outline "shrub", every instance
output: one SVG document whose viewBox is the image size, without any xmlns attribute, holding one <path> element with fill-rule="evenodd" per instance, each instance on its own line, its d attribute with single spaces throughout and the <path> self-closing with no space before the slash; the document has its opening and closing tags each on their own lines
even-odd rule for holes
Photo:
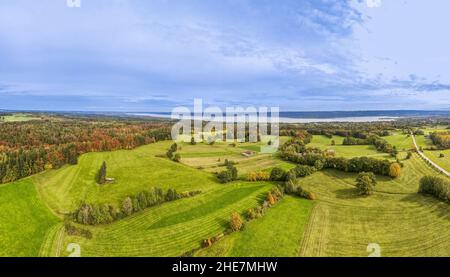
<svg viewBox="0 0 450 277">
<path fill-rule="evenodd" d="M 241 230 L 244 224 L 243 220 L 242 220 L 240 215 L 238 213 L 234 212 L 235 213 L 232 213 L 230 220 L 230 227 L 232 231 L 236 231 Z"/>
<path fill-rule="evenodd" d="M 413 152 L 409 151 L 407 153 L 406 159 L 410 159 L 412 157 L 412 153 Z"/>
<path fill-rule="evenodd" d="M 220 183 L 224 183 L 231 182 L 233 180 L 231 171 L 226 170 L 225 171 L 219 172 L 217 175 L 217 177 Z"/>
<path fill-rule="evenodd" d="M 278 167 L 274 167 L 271 171 L 270 176 L 270 180 L 275 181 L 281 181 L 285 180 L 286 176 L 286 172 L 282 169 Z"/>
<path fill-rule="evenodd" d="M 247 220 L 252 220 L 257 218 L 260 217 L 259 213 L 258 213 L 256 208 L 252 208 L 248 210 L 246 216 Z"/>
<path fill-rule="evenodd" d="M 441 178 L 432 176 L 425 176 L 420 179 L 419 193 L 432 195 L 437 198 L 447 202 L 450 203 L 450 184 L 445 180 Z"/>
<path fill-rule="evenodd" d="M 401 172 L 401 167 L 399 163 L 393 163 L 390 165 L 389 172 L 390 177 L 395 178 L 399 177 Z"/>
<path fill-rule="evenodd" d="M 270 205 L 274 205 L 276 203 L 275 199 L 270 191 L 267 195 L 267 201 L 268 201 Z"/>
<path fill-rule="evenodd" d="M 360 195 L 369 195 L 373 193 L 374 188 L 376 184 L 376 180 L 375 175 L 371 172 L 361 172 L 356 179 L 356 186 L 358 190 Z"/>
<path fill-rule="evenodd" d="M 268 172 L 258 171 L 256 172 L 250 172 L 247 177 L 247 180 L 250 181 L 266 181 L 270 179 L 269 173 Z"/>
<path fill-rule="evenodd" d="M 323 169 L 324 163 L 320 160 L 316 160 L 314 164 L 315 169 L 319 171 Z"/>
<path fill-rule="evenodd" d="M 66 222 L 64 225 L 66 233 L 69 235 L 74 236 L 79 236 L 83 237 L 87 239 L 92 239 L 92 233 L 88 230 L 76 227 L 76 226 L 69 224 L 71 223 Z"/>
<path fill-rule="evenodd" d="M 298 187 L 298 186 L 294 180 L 290 180 L 286 182 L 284 186 L 284 192 L 288 194 L 292 194 L 296 192 Z"/>
<path fill-rule="evenodd" d="M 234 180 L 237 180 L 238 174 L 237 168 L 226 160 L 227 164 L 228 162 L 227 168 L 226 170 L 218 173 L 217 176 L 219 180 L 219 182 L 224 183 L 230 182 Z"/>
<path fill-rule="evenodd" d="M 316 170 L 314 167 L 305 165 L 297 165 L 294 169 L 294 170 L 296 177 L 304 177 L 310 175 L 316 171 Z M 315 161 L 318 162 L 319 160 Z"/>
</svg>

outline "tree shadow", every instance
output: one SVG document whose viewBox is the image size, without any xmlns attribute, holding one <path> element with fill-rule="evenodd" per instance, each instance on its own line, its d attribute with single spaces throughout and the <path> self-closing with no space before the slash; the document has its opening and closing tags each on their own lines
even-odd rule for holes
<svg viewBox="0 0 450 277">
<path fill-rule="evenodd" d="M 340 189 L 335 191 L 336 198 L 341 199 L 353 199 L 360 198 L 363 196 L 359 195 L 357 188 L 346 188 L 344 189 Z"/>
<path fill-rule="evenodd" d="M 433 210 L 431 211 L 436 213 L 438 217 L 444 218 L 450 221 L 450 204 L 435 198 L 434 196 L 425 194 L 413 193 L 414 194 L 409 194 L 400 199 L 400 201 L 408 202 L 418 204 L 425 207 L 428 207 Z"/>
</svg>

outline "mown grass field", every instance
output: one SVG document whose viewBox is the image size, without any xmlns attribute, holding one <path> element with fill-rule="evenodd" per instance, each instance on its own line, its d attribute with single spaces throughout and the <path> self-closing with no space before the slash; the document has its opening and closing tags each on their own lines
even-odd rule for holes
<svg viewBox="0 0 450 277">
<path fill-rule="evenodd" d="M 303 237 L 304 230 L 309 217 L 310 212 L 315 202 L 290 196 L 287 196 L 273 207 L 269 209 L 266 215 L 260 219 L 249 222 L 245 227 L 243 231 L 231 234 L 210 247 L 197 252 L 195 256 L 221 256 L 244 257 L 273 257 L 294 256 L 298 255 L 300 243 Z"/>
<path fill-rule="evenodd" d="M 29 115 L 23 114 L 12 114 L 14 115 L 1 116 L 0 114 L 0 122 L 21 122 L 25 121 L 36 120 L 41 119 L 38 117 L 34 117 Z"/>
<path fill-rule="evenodd" d="M 435 151 L 424 150 L 423 153 L 435 163 L 447 171 L 450 172 L 450 149 L 445 149 L 447 150 L 433 150 Z M 444 157 L 440 157 L 440 154 L 444 154 Z"/>
<path fill-rule="evenodd" d="M 398 151 L 405 151 L 409 150 L 414 149 L 414 145 L 411 136 L 408 134 L 404 134 L 399 131 L 395 131 L 392 135 L 383 137 L 387 142 L 396 147 Z"/>
<path fill-rule="evenodd" d="M 111 152 L 89 153 L 81 156 L 77 165 L 72 166 L 68 165 L 58 170 L 53 170 L 36 175 L 33 179 L 38 190 L 50 207 L 60 213 L 66 213 L 75 209 L 82 200 L 91 203 L 116 203 L 129 195 L 138 193 L 151 187 L 159 187 L 165 189 L 174 188 L 181 192 L 189 190 L 199 190 L 206 191 L 212 188 L 216 184 L 213 176 L 190 167 L 169 160 L 163 157 L 159 157 L 155 155 L 164 155 L 171 143 L 167 142 L 155 143 L 132 150 L 123 150 Z M 95 177 L 103 160 L 107 165 L 107 176 L 116 179 L 115 183 L 101 186 L 96 183 Z"/>
<path fill-rule="evenodd" d="M 59 219 L 48 209 L 38 195 L 32 181 L 28 178 L 10 184 L 0 185 L 0 256 L 38 256 L 42 242 L 45 238 L 48 232 L 53 226 L 58 224 Z"/>
<path fill-rule="evenodd" d="M 191 145 L 187 143 L 182 143 L 180 152 L 181 156 L 181 162 L 189 166 L 211 173 L 219 172 L 225 170 L 224 161 L 227 160 L 235 162 L 241 178 L 245 178 L 246 174 L 252 171 L 269 170 L 274 167 L 280 167 L 287 170 L 295 166 L 295 165 L 277 158 L 277 154 L 259 153 L 260 145 L 255 143 L 240 143 L 235 146 L 230 143 L 221 142 L 210 145 L 204 143 L 200 143 L 195 145 Z M 247 150 L 255 152 L 248 157 L 241 154 Z M 287 139 L 285 138 L 280 140 L 283 141 Z"/>
<path fill-rule="evenodd" d="M 223 170 L 221 165 L 226 157 L 235 161 L 242 178 L 248 171 L 267 170 L 277 165 L 289 169 L 296 165 L 279 160 L 276 154 L 255 153 L 249 157 L 243 157 L 242 152 L 257 145 L 248 143 L 231 146 L 226 143 L 217 143 L 213 145 L 180 143 L 181 163 L 176 163 L 162 156 L 173 142 L 166 141 L 148 145 L 132 150 L 85 154 L 80 157 L 78 164 L 52 170 L 12 183 L 0 186 L 0 244 L 9 246 L 0 250 L 0 256 L 67 256 L 66 246 L 77 242 L 81 247 L 81 256 L 179 256 L 200 246 L 202 240 L 222 233 L 227 227 L 231 212 L 244 214 L 248 209 L 260 204 L 274 184 L 269 182 L 247 182 L 240 180 L 227 184 L 219 184 L 211 172 Z M 421 176 L 438 174 L 415 154 L 411 159 L 403 160 L 407 154 L 402 152 L 399 156 L 404 164 L 401 176 L 396 179 L 379 176 L 375 194 L 368 197 L 356 196 L 355 183 L 356 174 L 327 170 L 321 171 L 300 180 L 300 184 L 306 189 L 316 193 L 319 200 L 311 201 L 289 196 L 270 209 L 264 217 L 250 222 L 243 231 L 227 236 L 211 247 L 194 253 L 201 256 L 367 256 L 366 248 L 368 243 L 379 243 L 382 256 L 450 256 L 450 210 L 449 205 L 416 193 Z M 141 191 L 152 186 L 174 188 L 179 191 L 202 190 L 202 194 L 153 207 L 107 225 L 80 227 L 91 230 L 93 239 L 67 235 L 63 228 L 63 214 L 73 210 L 82 201 L 97 203 L 115 203 L 124 197 Z M 382 154 L 373 149 L 356 146 L 328 145 L 331 140 L 316 136 L 310 146 L 333 147 L 338 155 L 349 157 L 368 155 L 383 158 Z M 107 162 L 107 176 L 115 178 L 117 183 L 100 186 L 95 183 L 95 176 L 103 160 Z M 397 133 L 389 137 L 389 141 L 400 149 L 409 145 L 411 137 Z"/>
<path fill-rule="evenodd" d="M 93 233 L 94 238 L 90 240 L 72 236 L 65 236 L 63 246 L 73 242 L 81 244 L 82 256 L 179 256 L 193 249 L 201 246 L 201 240 L 217 235 L 225 230 L 232 212 L 242 213 L 252 207 L 256 206 L 264 197 L 272 185 L 268 184 L 246 183 L 238 182 L 224 186 L 220 186 L 206 193 L 191 198 L 179 200 L 146 210 L 125 219 L 106 226 L 98 226 L 89 228 Z"/>
<path fill-rule="evenodd" d="M 367 197 L 358 196 L 354 184 L 354 176 L 342 176 L 342 172 L 330 171 L 319 172 L 302 180 L 302 186 L 317 193 L 319 199 L 313 209 L 301 245 L 300 256 L 369 256 L 366 248 L 369 243 L 376 243 L 381 246 L 381 256 L 450 256 L 450 206 L 431 197 L 416 194 L 419 179 L 425 174 L 437 175 L 432 169 L 425 167 L 419 157 L 415 153 L 413 158 L 405 163 L 405 167 L 412 167 L 398 180 L 384 180 L 377 185 L 377 191 L 374 195 Z"/>
</svg>

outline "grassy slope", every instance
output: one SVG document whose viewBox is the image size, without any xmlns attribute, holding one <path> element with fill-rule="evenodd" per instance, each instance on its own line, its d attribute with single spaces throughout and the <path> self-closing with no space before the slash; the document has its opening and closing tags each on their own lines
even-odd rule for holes
<svg viewBox="0 0 450 277">
<path fill-rule="evenodd" d="M 430 151 L 426 150 L 425 149 L 424 154 L 434 162 L 443 168 L 447 171 L 450 172 L 450 149 L 445 149 L 447 150 L 438 150 Z M 439 157 L 439 156 L 441 153 L 445 155 L 444 156 L 443 158 Z"/>
<path fill-rule="evenodd" d="M 0 122 L 20 122 L 34 120 L 41 119 L 37 117 L 28 116 L 30 115 L 20 114 L 15 114 L 13 115 L 5 116 L 4 115 L 2 119 L 0 115 Z"/>
<path fill-rule="evenodd" d="M 243 231 L 234 233 L 224 238 L 209 248 L 200 250 L 195 256 L 220 256 L 243 257 L 266 256 L 270 257 L 293 256 L 297 256 L 300 243 L 309 214 L 314 202 L 303 199 L 286 196 L 282 201 L 275 206 L 269 209 L 265 216 L 260 219 L 254 220 L 248 223 Z"/>
<path fill-rule="evenodd" d="M 62 169 L 49 171 L 35 176 L 34 180 L 39 191 L 50 207 L 59 212 L 67 212 L 73 210 L 81 200 L 93 203 L 115 203 L 130 194 L 134 194 L 152 186 L 157 186 L 165 189 L 170 188 L 175 188 L 179 191 L 195 190 L 199 189 L 205 191 L 215 185 L 214 177 L 208 174 L 170 160 L 154 156 L 158 154 L 164 154 L 170 143 L 166 141 L 141 147 L 134 150 L 123 150 L 110 152 L 90 153 L 81 156 L 77 165 L 73 166 L 66 166 Z M 107 162 L 107 176 L 115 178 L 117 183 L 100 186 L 96 184 L 95 177 L 103 161 Z"/>
<path fill-rule="evenodd" d="M 302 186 L 317 193 L 319 199 L 312 212 L 301 246 L 300 256 L 367 256 L 366 248 L 369 243 L 378 243 L 381 247 L 381 255 L 386 256 L 450 256 L 450 206 L 433 198 L 417 194 L 417 185 L 420 178 L 425 174 L 437 174 L 425 165 L 415 154 L 412 159 L 405 162 L 405 167 L 410 167 L 409 171 L 404 170 L 402 179 L 392 181 L 384 180 L 377 185 L 378 192 L 368 197 L 361 197 L 356 194 L 354 183 L 355 174 L 352 178 L 336 171 L 323 171 L 302 179 Z"/>
<path fill-rule="evenodd" d="M 381 137 L 384 139 L 389 143 L 397 148 L 398 151 L 403 151 L 411 149 L 414 149 L 414 147 L 412 139 L 410 135 L 403 134 L 400 132 L 393 132 L 395 133 L 389 136 Z"/>
<path fill-rule="evenodd" d="M 0 245 L 3 245 L 0 249 L 0 256 L 38 256 L 41 244 L 46 236 L 48 231 L 58 222 L 58 218 L 43 204 L 36 191 L 30 179 L 28 178 L 13 183 L 0 186 Z"/>
<path fill-rule="evenodd" d="M 152 208 L 128 218 L 106 226 L 98 226 L 90 228 L 94 235 L 93 240 L 88 240 L 77 237 L 65 237 L 63 246 L 73 242 L 81 244 L 81 256 L 178 256 L 200 246 L 202 240 L 220 233 L 227 227 L 229 218 L 232 212 L 236 211 L 242 213 L 252 207 L 256 206 L 270 188 L 272 184 L 242 183 L 238 182 L 232 184 L 220 185 L 206 193 L 197 196 L 168 203 Z"/>
<path fill-rule="evenodd" d="M 208 172 L 219 172 L 226 169 L 223 164 L 226 159 L 237 162 L 237 168 L 241 177 L 245 177 L 248 172 L 262 170 L 268 170 L 276 166 L 289 169 L 295 166 L 288 162 L 282 161 L 275 156 L 277 155 L 256 153 L 249 157 L 245 157 L 241 153 L 248 149 L 253 149 L 254 152 L 257 147 L 257 144 L 251 143 L 245 143 L 239 144 L 236 148 L 227 143 L 217 143 L 213 145 L 201 144 L 193 145 L 183 144 L 180 152 L 182 157 L 181 162 L 192 167 L 198 168 Z"/>
<path fill-rule="evenodd" d="M 268 183 L 237 182 L 225 185 L 218 184 L 213 176 L 206 172 L 154 156 L 165 153 L 171 142 L 163 142 L 142 147 L 135 150 L 88 154 L 81 157 L 78 165 L 50 171 L 8 185 L 0 186 L 0 216 L 2 220 L 11 214 L 17 214 L 13 221 L 1 226 L 0 241 L 9 247 L 0 251 L 0 255 L 37 255 L 39 251 L 43 255 L 67 254 L 64 250 L 69 243 L 75 242 L 81 244 L 81 256 L 176 256 L 199 246 L 202 239 L 216 235 L 224 230 L 232 211 L 244 212 L 257 204 L 272 185 Z M 317 193 L 319 197 L 315 204 L 305 231 L 304 239 L 299 243 L 308 201 L 288 197 L 268 212 L 267 216 L 249 224 L 247 229 L 224 239 L 215 251 L 220 255 L 294 255 L 299 247 L 302 256 L 365 256 L 367 243 L 374 242 L 381 244 L 383 255 L 403 256 L 408 255 L 441 256 L 450 255 L 450 207 L 431 198 L 416 194 L 419 179 L 424 175 L 437 174 L 415 155 L 406 161 L 400 178 L 395 180 L 378 177 L 377 194 L 363 199 L 354 194 L 354 174 L 331 171 L 318 172 L 300 181 L 304 187 Z M 149 186 L 175 187 L 179 190 L 203 189 L 203 194 L 154 207 L 109 225 L 90 227 L 95 237 L 91 240 L 63 235 L 61 224 L 40 201 L 30 181 L 35 183 L 46 203 L 56 211 L 66 211 L 72 209 L 77 201 L 84 199 L 95 202 L 111 202 Z M 191 148 L 184 144 L 181 151 L 191 153 L 192 158 L 204 155 L 217 159 L 227 145 L 220 145 L 218 150 L 210 146 L 196 145 Z M 108 163 L 108 176 L 116 178 L 118 183 L 101 187 L 94 183 L 94 177 L 103 159 Z M 237 167 L 263 169 L 267 160 L 276 160 L 274 156 L 257 155 L 241 160 Z M 278 241 L 284 247 L 266 247 L 266 237 L 273 237 L 276 233 Z M 360 153 L 357 146 L 344 146 L 354 153 Z M 29 228 L 18 229 L 26 221 Z M 299 221 L 290 220 L 299 214 Z M 282 162 L 283 166 L 289 167 L 294 165 Z M 290 235 L 298 231 L 298 237 Z"/>
</svg>

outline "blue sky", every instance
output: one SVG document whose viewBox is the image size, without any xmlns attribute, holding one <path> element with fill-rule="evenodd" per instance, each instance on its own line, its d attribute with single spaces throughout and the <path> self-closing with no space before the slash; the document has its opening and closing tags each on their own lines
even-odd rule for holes
<svg viewBox="0 0 450 277">
<path fill-rule="evenodd" d="M 68 8 L 65 0 L 0 0 L 0 109 L 76 110 L 101 111 L 167 111 L 178 105 L 192 105 L 194 97 L 203 99 L 205 105 L 254 105 L 279 106 L 281 111 L 419 109 L 450 109 L 450 39 L 448 35 L 450 0 L 362 0 L 358 1 L 306 0 L 252 0 L 214 0 L 206 1 L 184 0 L 125 1 L 115 0 L 81 0 L 81 8 Z"/>
</svg>

